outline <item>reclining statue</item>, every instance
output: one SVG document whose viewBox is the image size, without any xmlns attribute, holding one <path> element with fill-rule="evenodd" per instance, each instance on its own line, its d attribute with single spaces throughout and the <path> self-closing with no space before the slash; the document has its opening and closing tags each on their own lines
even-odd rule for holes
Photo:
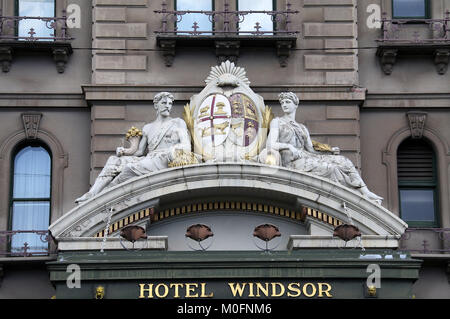
<svg viewBox="0 0 450 319">
<path fill-rule="evenodd" d="M 294 169 L 330 179 L 343 185 L 357 190 L 364 196 L 380 204 L 383 198 L 376 195 L 369 190 L 353 164 L 348 158 L 334 154 L 339 153 L 339 149 L 335 147 L 330 149 L 326 152 L 318 152 L 313 145 L 308 129 L 303 125 L 296 122 L 295 117 L 299 102 L 298 96 L 291 92 L 287 92 L 279 94 L 279 99 L 284 116 L 273 119 L 270 125 L 270 130 L 267 141 L 266 149 L 261 152 L 259 156 L 259 161 L 263 163 L 279 165 L 285 167 Z"/>
<path fill-rule="evenodd" d="M 101 172 L 88 192 L 74 201 L 78 203 L 88 200 L 105 189 L 116 185 L 134 177 L 142 175 L 169 167 L 173 162 L 181 159 L 185 161 L 186 157 L 195 161 L 195 158 L 191 157 L 191 145 L 190 136 L 185 123 L 181 118 L 171 118 L 170 113 L 173 105 L 174 99 L 173 95 L 167 92 L 161 92 L 155 96 L 153 101 L 157 114 L 156 120 L 144 126 L 142 132 L 133 127 L 126 136 L 132 138 L 130 148 L 118 147 L 115 156 L 110 156 Z"/>
</svg>

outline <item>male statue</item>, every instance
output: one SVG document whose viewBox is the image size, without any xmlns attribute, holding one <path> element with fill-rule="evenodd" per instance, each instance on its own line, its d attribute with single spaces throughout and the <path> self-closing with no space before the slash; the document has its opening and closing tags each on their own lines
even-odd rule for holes
<svg viewBox="0 0 450 319">
<path fill-rule="evenodd" d="M 142 137 L 139 143 L 127 149 L 119 146 L 116 151 L 116 156 L 110 156 L 91 189 L 85 194 L 74 202 L 79 203 L 85 201 L 93 197 L 107 187 L 112 187 L 129 179 L 138 176 L 163 169 L 168 167 L 170 162 L 174 161 L 181 152 L 190 153 L 191 147 L 190 136 L 185 123 L 181 118 L 171 118 L 170 114 L 173 104 L 174 99 L 173 95 L 167 92 L 161 92 L 155 96 L 153 101 L 157 114 L 156 120 L 144 126 L 142 130 Z"/>
</svg>

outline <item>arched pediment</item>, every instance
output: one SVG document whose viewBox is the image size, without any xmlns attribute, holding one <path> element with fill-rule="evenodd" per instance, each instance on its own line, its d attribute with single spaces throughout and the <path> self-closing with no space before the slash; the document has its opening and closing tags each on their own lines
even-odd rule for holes
<svg viewBox="0 0 450 319">
<path fill-rule="evenodd" d="M 158 202 L 165 201 L 175 202 L 195 197 L 213 198 L 217 196 L 225 196 L 230 199 L 237 195 L 249 198 L 261 198 L 269 204 L 274 201 L 283 202 L 289 205 L 302 205 L 326 214 L 330 217 L 345 223 L 352 223 L 358 227 L 364 235 L 401 236 L 408 225 L 383 207 L 363 197 L 355 191 L 323 178 L 289 169 L 258 164 L 228 163 L 218 163 L 214 164 L 203 164 L 167 169 L 133 179 L 104 191 L 93 198 L 76 207 L 48 227 L 55 238 L 80 237 L 94 237 L 98 233 L 105 229 L 107 222 L 114 223 L 145 208 L 156 206 Z M 111 207 L 114 211 L 110 212 Z"/>
</svg>

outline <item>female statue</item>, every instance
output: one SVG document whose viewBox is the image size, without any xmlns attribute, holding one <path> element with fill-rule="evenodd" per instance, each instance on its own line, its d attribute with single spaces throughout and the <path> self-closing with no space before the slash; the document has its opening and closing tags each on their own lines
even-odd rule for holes
<svg viewBox="0 0 450 319">
<path fill-rule="evenodd" d="M 268 160 L 268 155 L 271 153 L 278 157 L 282 166 L 313 174 L 330 179 L 343 185 L 357 190 L 364 196 L 381 204 L 382 198 L 369 191 L 352 162 L 347 157 L 332 154 L 339 152 L 339 148 L 332 148 L 332 153 L 326 153 L 315 151 L 308 129 L 303 125 L 296 122 L 295 117 L 299 102 L 298 96 L 291 92 L 286 92 L 279 95 L 279 99 L 284 116 L 273 119 L 270 126 L 270 131 L 267 142 L 267 148 L 260 156 L 260 161 L 268 163 L 274 160 Z"/>
</svg>

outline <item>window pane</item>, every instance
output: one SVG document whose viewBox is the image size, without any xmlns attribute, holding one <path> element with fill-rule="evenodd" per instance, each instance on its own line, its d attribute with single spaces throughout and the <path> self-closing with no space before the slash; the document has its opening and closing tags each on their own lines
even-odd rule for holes
<svg viewBox="0 0 450 319">
<path fill-rule="evenodd" d="M 426 0 L 393 0 L 393 16 L 396 17 L 418 17 L 418 18 L 426 16 Z"/>
<path fill-rule="evenodd" d="M 259 13 L 254 14 L 249 14 L 244 16 L 244 21 L 239 24 L 240 31 L 246 31 L 255 32 L 256 30 L 255 26 L 258 21 L 260 27 L 259 31 L 273 31 L 273 22 L 270 15 Z M 256 1 L 252 0 L 238 0 L 238 7 L 239 11 L 273 11 L 273 0 L 260 0 Z"/>
<path fill-rule="evenodd" d="M 13 209 L 12 230 L 47 230 L 49 225 L 50 207 L 50 203 L 47 201 L 37 202 L 13 202 Z M 11 244 L 11 251 L 15 253 L 19 252 L 23 252 L 24 243 L 26 242 L 30 252 L 37 251 L 42 251 L 48 248 L 48 243 L 42 241 L 40 235 L 24 233 L 26 234 L 17 234 L 13 236 Z"/>
<path fill-rule="evenodd" d="M 403 220 L 408 221 L 435 221 L 434 195 L 434 191 L 431 189 L 424 189 L 420 190 L 416 189 L 401 189 L 400 192 L 401 212 L 401 216 Z"/>
<path fill-rule="evenodd" d="M 19 0 L 18 14 L 19 16 L 38 17 L 55 17 L 55 0 Z M 46 22 L 39 20 L 34 20 L 29 19 L 27 20 L 23 20 L 19 22 L 19 26 L 18 35 L 22 37 L 28 37 L 31 35 L 29 33 L 31 28 L 33 28 L 35 33 L 37 33 L 32 36 L 37 37 L 50 37 L 54 36 L 54 30 L 50 29 L 46 26 Z"/>
<path fill-rule="evenodd" d="M 14 179 L 13 198 L 50 198 L 50 184 L 51 180 L 50 176 L 51 168 L 51 160 L 47 151 L 41 147 L 34 147 L 28 146 L 21 150 L 16 156 L 14 162 Z"/>
<path fill-rule="evenodd" d="M 212 31 L 212 23 L 205 14 L 184 14 L 180 22 L 177 22 L 177 29 L 181 31 L 193 31 L 194 22 L 197 22 L 198 27 L 197 31 Z M 194 11 L 212 11 L 212 0 L 176 0 L 176 10 L 181 11 L 185 11 L 189 10 Z"/>
</svg>

